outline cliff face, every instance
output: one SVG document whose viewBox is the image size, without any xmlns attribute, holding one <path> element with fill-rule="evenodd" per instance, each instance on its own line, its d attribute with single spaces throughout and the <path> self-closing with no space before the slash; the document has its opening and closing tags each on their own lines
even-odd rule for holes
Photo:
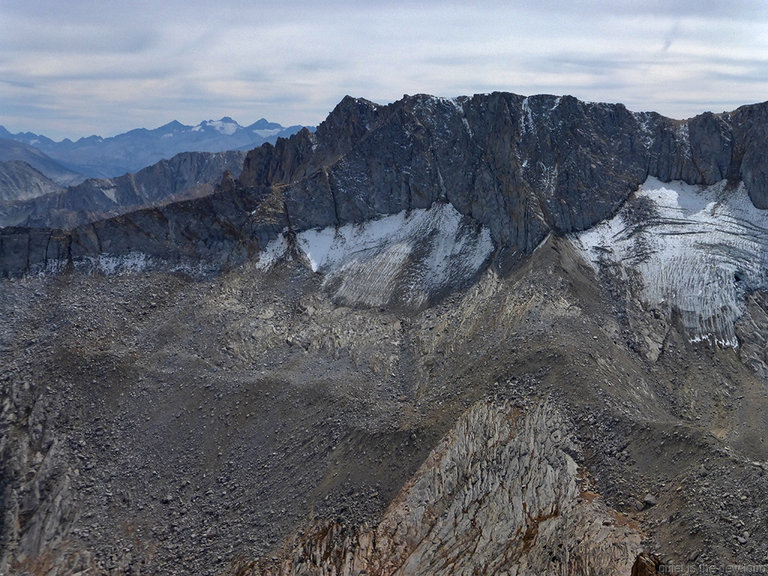
<svg viewBox="0 0 768 576">
<path fill-rule="evenodd" d="M 451 100 L 420 96 L 408 97 L 385 108 L 366 101 L 345 98 L 313 135 L 305 132 L 273 148 L 266 146 L 249 153 L 240 181 L 245 187 L 279 184 L 292 225 L 298 228 L 364 221 L 380 214 L 427 207 L 440 198 L 450 201 L 461 213 L 489 226 L 499 247 L 528 252 L 550 231 L 565 232 L 584 229 L 609 216 L 649 176 L 695 184 L 712 184 L 722 179 L 744 180 L 755 204 L 765 202 L 765 168 L 758 159 L 766 140 L 765 130 L 768 108 L 762 104 L 719 116 L 707 113 L 687 121 L 675 121 L 653 113 L 631 113 L 621 105 L 583 103 L 571 97 L 538 96 L 526 98 L 510 94 L 495 93 Z"/>
<path fill-rule="evenodd" d="M 233 193 L 256 211 L 254 215 L 221 213 L 208 231 L 204 222 L 193 236 L 177 236 L 174 209 L 159 208 L 130 218 L 137 227 L 116 232 L 125 237 L 112 256 L 141 251 L 152 257 L 221 263 L 241 261 L 243 235 L 255 234 L 262 244 L 286 226 L 295 231 L 365 221 L 378 216 L 427 207 L 439 200 L 449 201 L 460 213 L 490 227 L 502 264 L 528 253 L 551 231 L 561 233 L 582 230 L 610 216 L 648 176 L 697 184 L 742 180 L 755 206 L 768 207 L 768 173 L 761 152 L 768 143 L 768 105 L 758 104 L 719 115 L 706 113 L 686 121 L 677 121 L 652 113 L 631 113 L 622 105 L 584 103 L 572 97 L 537 96 L 526 98 L 504 92 L 447 100 L 417 94 L 384 107 L 361 99 L 345 98 L 313 134 L 305 130 L 273 146 L 268 144 L 249 152 L 237 185 L 222 184 L 219 194 L 226 205 Z M 44 266 L 52 254 L 35 250 L 33 242 L 24 257 L 2 262 L 2 275 L 13 275 Z M 73 246 L 83 244 L 79 239 L 94 233 L 87 226 L 65 234 Z M 98 255 L 98 244 L 70 252 L 73 258 Z M 26 243 L 9 237 L 30 235 L 26 230 L 3 231 L 4 243 Z M 209 199 L 187 208 L 192 213 L 210 209 Z M 195 239 L 210 234 L 217 239 L 217 249 Z M 124 194 L 142 196 L 141 186 L 129 183 Z M 259 218 L 260 211 L 269 213 L 270 225 L 265 231 Z M 56 248 L 55 255 L 69 257 L 69 248 Z M 100 225 L 105 229 L 120 229 L 121 223 Z"/>
</svg>

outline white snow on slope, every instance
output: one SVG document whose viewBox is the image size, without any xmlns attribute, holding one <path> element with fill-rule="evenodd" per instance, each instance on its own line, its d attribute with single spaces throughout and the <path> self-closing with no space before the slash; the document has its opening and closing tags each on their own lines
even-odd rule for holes
<svg viewBox="0 0 768 576">
<path fill-rule="evenodd" d="M 213 128 L 223 135 L 231 135 L 235 133 L 239 127 L 237 123 L 233 121 L 227 121 L 223 119 L 221 120 L 212 120 L 204 121 L 200 124 L 192 128 L 191 131 L 196 132 L 200 131 L 207 127 Z"/>
<path fill-rule="evenodd" d="M 351 224 L 301 232 L 297 236 L 297 244 L 313 271 L 324 273 L 323 285 L 333 293 L 335 298 L 345 303 L 379 306 L 392 302 L 419 307 L 440 291 L 468 280 L 480 270 L 494 249 L 489 230 L 460 215 L 451 204 L 436 204 L 428 210 L 420 209 L 388 216 L 361 224 Z M 286 253 L 288 245 L 282 237 L 268 244 L 261 256 L 260 267 L 266 268 L 272 265 Z"/>
<path fill-rule="evenodd" d="M 81 265 L 85 265 L 90 272 L 98 271 L 104 274 L 109 275 L 125 272 L 140 272 L 146 269 L 151 263 L 151 258 L 144 253 L 136 252 L 132 252 L 122 256 L 114 256 L 107 254 L 101 254 L 97 257 L 89 257 L 84 260 Z"/>
<path fill-rule="evenodd" d="M 117 188 L 118 187 L 113 186 L 109 188 L 102 188 L 101 190 L 104 195 L 114 203 L 118 203 L 116 198 Z"/>
<path fill-rule="evenodd" d="M 573 237 L 574 242 L 598 270 L 611 266 L 629 280 L 637 277 L 641 281 L 640 294 L 647 304 L 667 311 L 678 310 L 692 341 L 704 340 L 734 347 L 739 346 L 733 324 L 743 314 L 745 289 L 768 289 L 766 266 L 768 255 L 768 212 L 757 209 L 750 201 L 743 184 L 736 189 L 727 189 L 724 181 L 709 187 L 692 186 L 680 182 L 664 183 L 650 177 L 635 194 L 638 199 L 647 199 L 653 208 L 647 217 L 630 219 L 630 212 L 637 203 L 631 200 L 615 217 Z"/>
<path fill-rule="evenodd" d="M 261 137 L 266 138 L 277 134 L 281 132 L 284 128 L 277 128 L 273 129 L 256 129 L 251 131 Z"/>
</svg>

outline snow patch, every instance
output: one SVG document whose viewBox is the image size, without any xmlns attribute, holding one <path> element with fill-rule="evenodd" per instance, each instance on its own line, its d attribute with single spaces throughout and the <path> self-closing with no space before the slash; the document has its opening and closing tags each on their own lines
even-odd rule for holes
<svg viewBox="0 0 768 576">
<path fill-rule="evenodd" d="M 706 187 L 691 186 L 681 182 L 663 183 L 651 176 L 615 217 L 571 238 L 598 271 L 612 267 L 627 278 L 633 270 L 642 282 L 641 296 L 647 304 L 662 309 L 678 311 L 692 341 L 704 340 L 725 346 L 738 347 L 734 324 L 744 311 L 746 290 L 768 289 L 768 212 L 757 209 L 751 202 L 743 184 L 734 190 L 727 189 L 725 181 Z M 649 211 L 642 218 L 637 217 L 637 209 Z"/>
<path fill-rule="evenodd" d="M 97 271 L 107 275 L 128 272 L 140 272 L 148 268 L 151 263 L 150 257 L 143 253 L 139 252 L 133 252 L 128 254 L 119 256 L 115 256 L 107 254 L 101 254 L 96 257 L 87 257 L 82 260 L 75 263 L 75 268 L 91 272 Z"/>
<path fill-rule="evenodd" d="M 114 187 L 108 188 L 104 188 L 101 190 L 104 195 L 108 198 L 114 203 L 118 203 L 116 198 L 117 188 L 113 186 Z"/>
<path fill-rule="evenodd" d="M 287 240 L 283 234 L 280 237 L 268 243 L 264 250 L 260 253 L 258 262 L 256 264 L 257 269 L 267 270 L 281 260 L 286 258 L 289 253 L 289 245 Z"/>
<path fill-rule="evenodd" d="M 683 148 L 683 154 L 686 159 L 691 160 L 691 147 L 690 142 L 689 127 L 687 122 L 682 122 L 676 130 L 676 135 L 678 140 L 680 141 Z"/>
<path fill-rule="evenodd" d="M 528 96 L 523 101 L 521 106 L 523 114 L 521 118 L 521 129 L 523 134 L 534 131 L 535 127 L 532 110 L 531 110 Z"/>
<path fill-rule="evenodd" d="M 252 130 L 252 132 L 263 138 L 268 138 L 275 135 L 280 133 L 284 129 L 280 128 L 273 129 L 256 129 Z"/>
<path fill-rule="evenodd" d="M 642 112 L 633 114 L 638 123 L 644 146 L 648 149 L 652 147 L 654 140 L 654 131 L 651 124 L 651 114 L 646 112 Z"/>
<path fill-rule="evenodd" d="M 215 121 L 210 119 L 209 121 L 204 121 L 199 127 L 208 127 L 212 128 L 216 130 L 220 133 L 226 135 L 233 135 L 237 130 L 239 126 L 236 122 L 231 121 L 219 120 Z"/>
<path fill-rule="evenodd" d="M 467 281 L 481 269 L 494 249 L 489 230 L 464 217 L 451 204 L 439 203 L 427 210 L 421 209 L 395 214 L 361 224 L 353 224 L 306 231 L 297 234 L 297 246 L 313 271 L 324 274 L 323 285 L 332 292 L 337 299 L 347 303 L 380 306 L 393 302 L 418 307 L 428 302 L 431 297 L 443 290 Z M 259 267 L 268 268 L 288 253 L 288 242 L 282 237 L 268 244 L 261 256 Z"/>
<path fill-rule="evenodd" d="M 464 111 L 462 103 L 460 102 L 458 98 L 452 98 L 447 101 L 454 106 L 460 116 L 465 130 L 470 137 L 474 137 L 474 134 L 469 124 Z"/>
</svg>

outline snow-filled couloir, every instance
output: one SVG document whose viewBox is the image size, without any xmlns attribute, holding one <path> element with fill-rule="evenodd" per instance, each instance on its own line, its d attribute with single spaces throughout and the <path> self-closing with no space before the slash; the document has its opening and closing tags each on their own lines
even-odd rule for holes
<svg viewBox="0 0 768 576">
<path fill-rule="evenodd" d="M 572 237 L 598 271 L 617 273 L 628 282 L 638 282 L 639 295 L 648 305 L 678 313 L 692 341 L 705 340 L 727 346 L 739 346 L 733 323 L 743 314 L 745 290 L 768 289 L 766 260 L 768 249 L 768 212 L 755 208 L 742 185 L 731 187 L 724 181 L 708 187 L 693 186 L 680 182 L 663 183 L 651 176 L 640 188 L 615 217 Z"/>
<path fill-rule="evenodd" d="M 419 209 L 387 216 L 365 223 L 303 231 L 297 234 L 297 248 L 313 270 L 324 274 L 323 285 L 333 293 L 335 298 L 346 303 L 379 306 L 390 303 L 419 307 L 444 290 L 458 286 L 472 278 L 483 266 L 494 249 L 490 231 L 473 220 L 462 216 L 451 204 L 437 203 L 427 210 Z M 267 268 L 288 253 L 288 241 L 282 237 L 268 244 L 261 256 L 259 267 Z"/>
</svg>

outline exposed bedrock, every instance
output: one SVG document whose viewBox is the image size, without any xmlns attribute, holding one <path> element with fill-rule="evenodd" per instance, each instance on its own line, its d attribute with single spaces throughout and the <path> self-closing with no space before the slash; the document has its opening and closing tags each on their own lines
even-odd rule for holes
<svg viewBox="0 0 768 576">
<path fill-rule="evenodd" d="M 225 179 L 213 196 L 152 209 L 50 235 L 73 249 L 51 249 L 46 243 L 29 242 L 20 254 L 10 254 L 7 246 L 22 246 L 30 232 L 22 228 L 2 231 L 0 274 L 9 276 L 45 268 L 53 255 L 70 259 L 141 252 L 152 258 L 218 267 L 239 263 L 287 227 L 296 231 L 368 220 L 416 208 L 426 208 L 439 199 L 449 201 L 459 212 L 489 227 L 503 264 L 531 252 L 549 232 L 564 233 L 587 228 L 610 216 L 648 176 L 697 184 L 743 180 L 752 202 L 760 208 L 768 207 L 767 177 L 762 152 L 768 143 L 767 104 L 756 104 L 718 115 L 706 113 L 686 121 L 671 120 L 654 113 L 631 113 L 623 105 L 586 103 L 569 96 L 541 95 L 527 98 L 505 92 L 449 99 L 415 95 L 385 106 L 347 96 L 313 134 L 305 130 L 288 139 L 250 151 L 238 180 Z"/>
<path fill-rule="evenodd" d="M 425 574 L 437 575 L 504 574 L 628 575 L 641 547 L 642 536 L 636 524 L 607 506 L 589 490 L 589 480 L 570 455 L 580 450 L 571 438 L 572 427 L 553 406 L 542 404 L 527 411 L 506 402 L 480 402 L 461 417 L 391 504 L 378 525 L 370 528 L 354 528 L 334 523 L 317 525 L 289 544 L 284 558 L 279 561 L 263 561 L 251 567 L 249 574 L 289 576 L 301 574 L 367 574 L 371 576 Z"/>
</svg>

